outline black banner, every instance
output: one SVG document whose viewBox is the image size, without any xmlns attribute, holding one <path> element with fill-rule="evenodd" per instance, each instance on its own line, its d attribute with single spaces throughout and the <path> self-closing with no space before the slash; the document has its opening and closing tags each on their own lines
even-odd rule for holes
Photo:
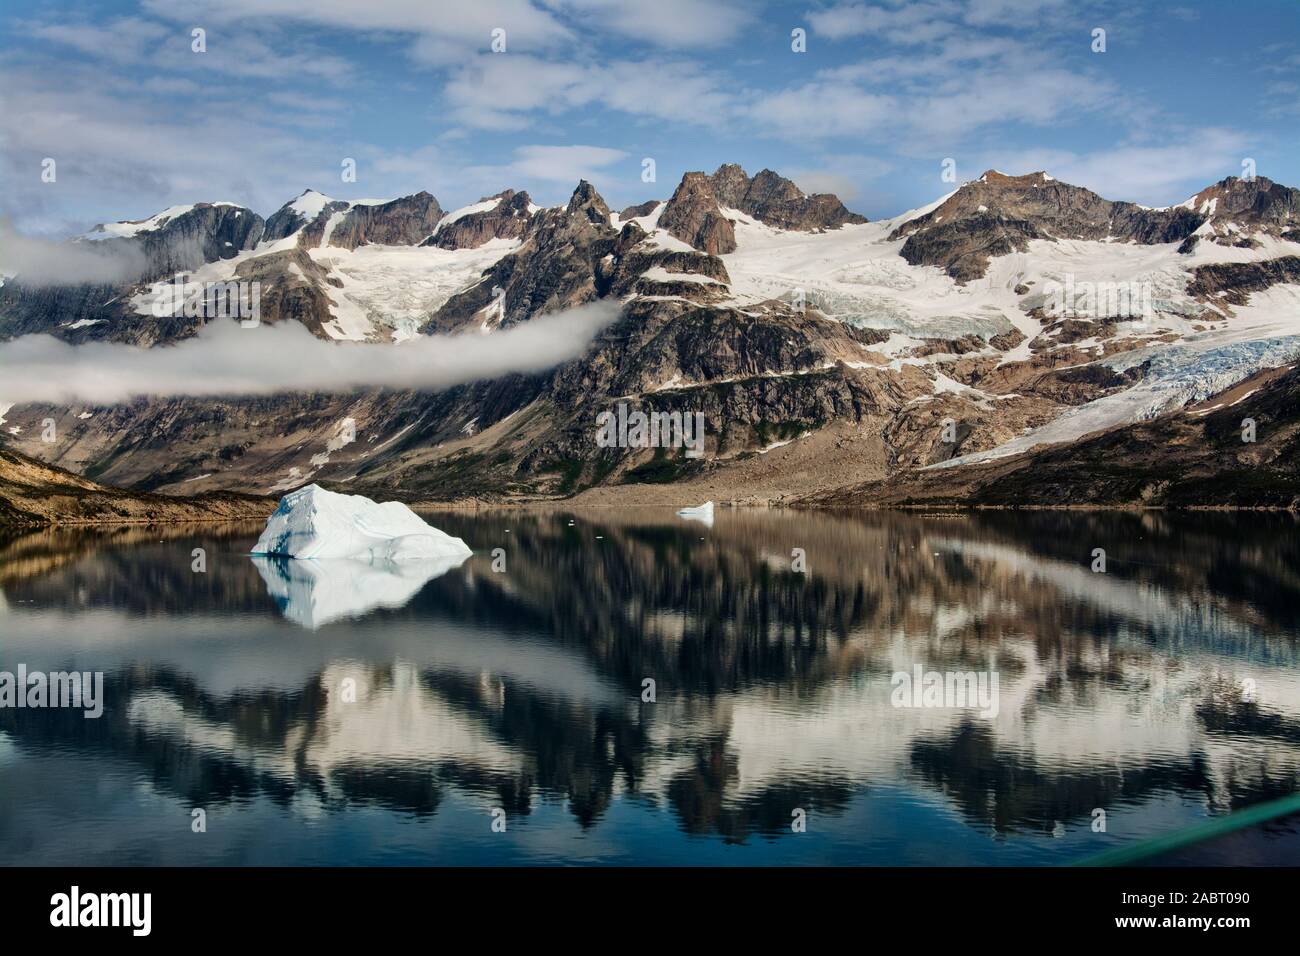
<svg viewBox="0 0 1300 956">
<path fill-rule="evenodd" d="M 826 932 L 824 920 L 849 921 L 862 933 L 918 933 L 927 941 L 952 932 L 967 940 L 1015 939 L 1023 932 L 1048 932 L 1065 942 L 1100 937 L 1181 940 L 1197 935 L 1229 945 L 1260 932 L 1272 935 L 1294 925 L 1295 869 L 663 869 L 55 869 L 0 870 L 7 940 L 75 934 L 106 939 L 260 943 L 281 938 L 298 942 L 375 941 L 379 935 L 444 926 L 485 933 L 495 942 L 567 927 L 658 935 L 677 928 L 714 929 L 731 939 L 785 932 L 812 937 Z"/>
</svg>

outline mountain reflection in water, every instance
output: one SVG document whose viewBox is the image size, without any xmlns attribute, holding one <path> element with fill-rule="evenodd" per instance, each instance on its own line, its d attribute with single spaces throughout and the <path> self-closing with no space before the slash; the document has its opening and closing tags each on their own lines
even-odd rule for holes
<svg viewBox="0 0 1300 956">
<path fill-rule="evenodd" d="M 720 511 L 711 529 L 664 510 L 434 516 L 433 523 L 468 542 L 476 554 L 456 568 L 326 568 L 247 558 L 257 526 L 44 532 L 0 543 L 0 670 L 103 670 L 105 716 L 85 721 L 80 711 L 0 709 L 0 861 L 16 863 L 508 863 L 1064 863 L 1295 791 L 1300 785 L 1300 585 L 1296 520 L 1285 515 L 1001 513 L 949 516 Z M 891 675 L 922 671 L 993 671 L 999 678 L 1000 705 L 991 719 L 974 709 L 894 707 Z M 1257 863 L 1297 841 L 1285 822 L 1250 844 Z M 207 811 L 207 833 L 191 832 L 191 809 Z M 192 548 L 206 548 L 207 572 L 191 571 Z M 1096 547 L 1107 549 L 1107 573 L 1089 570 Z M 507 832 L 491 831 L 493 809 L 506 811 Z M 791 570 L 794 548 L 806 553 L 807 574 Z M 493 571 L 492 549 L 504 548 L 505 571 Z M 802 810 L 807 832 L 791 829 Z"/>
</svg>

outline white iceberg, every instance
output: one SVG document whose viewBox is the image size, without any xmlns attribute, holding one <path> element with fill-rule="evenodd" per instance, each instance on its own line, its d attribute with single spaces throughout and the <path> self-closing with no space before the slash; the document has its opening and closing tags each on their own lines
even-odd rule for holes
<svg viewBox="0 0 1300 956">
<path fill-rule="evenodd" d="M 306 559 L 350 558 L 372 563 L 382 562 L 429 561 L 448 558 L 467 558 L 473 553 L 462 539 L 451 536 L 431 526 L 400 502 L 377 503 L 363 496 L 334 493 L 313 484 L 283 496 L 251 552 L 255 555 L 270 555 Z"/>
<path fill-rule="evenodd" d="M 313 630 L 333 621 L 345 618 L 358 618 L 378 608 L 396 609 L 405 606 L 427 582 L 457 567 L 466 559 L 463 554 L 416 562 L 379 561 L 374 563 L 350 558 L 298 560 L 260 555 L 251 558 L 267 587 L 268 592 L 286 618 L 299 625 Z"/>
<path fill-rule="evenodd" d="M 714 508 L 712 500 L 696 507 L 691 507 L 680 509 L 677 513 L 678 516 L 686 519 L 698 521 L 705 524 L 710 527 L 713 525 L 714 515 Z"/>
</svg>

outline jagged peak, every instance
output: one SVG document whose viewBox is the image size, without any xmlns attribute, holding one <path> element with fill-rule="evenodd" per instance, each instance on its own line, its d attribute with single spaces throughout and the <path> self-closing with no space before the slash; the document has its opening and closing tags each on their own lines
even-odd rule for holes
<svg viewBox="0 0 1300 956">
<path fill-rule="evenodd" d="M 570 216 L 580 212 L 592 221 L 609 225 L 609 209 L 603 198 L 591 183 L 584 179 L 579 182 L 572 195 L 566 208 L 566 213 Z"/>
</svg>

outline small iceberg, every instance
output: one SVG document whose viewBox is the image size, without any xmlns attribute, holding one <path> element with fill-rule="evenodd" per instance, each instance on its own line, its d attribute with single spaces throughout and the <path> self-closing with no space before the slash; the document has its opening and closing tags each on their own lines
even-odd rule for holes
<svg viewBox="0 0 1300 956">
<path fill-rule="evenodd" d="M 377 503 L 363 496 L 339 494 L 313 484 L 284 495 L 251 552 L 255 555 L 288 557 L 302 559 L 351 559 L 374 563 L 442 560 L 469 557 L 473 552 L 463 541 L 429 525 L 404 504 L 397 502 Z"/>
<path fill-rule="evenodd" d="M 714 506 L 712 501 L 708 501 L 701 506 L 684 508 L 677 512 L 677 516 L 690 520 L 698 521 L 705 524 L 710 527 L 713 525 L 714 515 Z"/>
</svg>

